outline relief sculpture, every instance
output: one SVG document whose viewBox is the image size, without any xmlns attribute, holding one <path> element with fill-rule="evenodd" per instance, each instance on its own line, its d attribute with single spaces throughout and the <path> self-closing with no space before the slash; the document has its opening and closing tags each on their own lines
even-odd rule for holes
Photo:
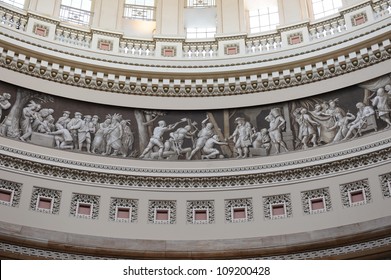
<svg viewBox="0 0 391 280">
<path fill-rule="evenodd" d="M 0 87 L 3 91 L 0 96 L 0 136 L 37 145 L 93 155 L 131 158 L 143 160 L 214 160 L 268 156 L 298 150 L 313 149 L 319 146 L 329 145 L 351 140 L 369 133 L 391 128 L 391 77 L 387 75 L 358 85 L 312 97 L 271 105 L 221 110 L 197 111 L 167 111 L 135 109 L 100 105 L 66 99 L 32 91 L 0 82 Z"/>
</svg>

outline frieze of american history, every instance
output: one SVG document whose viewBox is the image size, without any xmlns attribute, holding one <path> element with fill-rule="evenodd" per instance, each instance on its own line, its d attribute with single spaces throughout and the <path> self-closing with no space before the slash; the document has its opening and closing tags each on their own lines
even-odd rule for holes
<svg viewBox="0 0 391 280">
<path fill-rule="evenodd" d="M 357 85 L 313 97 L 270 105 L 207 111 L 151 110 L 110 106 L 78 101 L 50 95 L 0 82 L 0 136 L 38 145 L 82 153 L 90 153 L 102 156 L 116 156 L 149 160 L 208 160 L 265 156 L 338 143 L 342 141 L 349 141 L 362 135 L 391 127 L 390 113 L 391 103 L 391 74 Z"/>
</svg>

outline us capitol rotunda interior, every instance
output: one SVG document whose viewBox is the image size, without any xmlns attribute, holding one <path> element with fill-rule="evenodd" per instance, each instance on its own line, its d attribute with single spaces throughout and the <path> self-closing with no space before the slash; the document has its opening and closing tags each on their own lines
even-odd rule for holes
<svg viewBox="0 0 391 280">
<path fill-rule="evenodd" d="M 391 0 L 42 0 L 0 0 L 0 259 L 339 259 L 390 259 L 391 250 Z"/>
</svg>

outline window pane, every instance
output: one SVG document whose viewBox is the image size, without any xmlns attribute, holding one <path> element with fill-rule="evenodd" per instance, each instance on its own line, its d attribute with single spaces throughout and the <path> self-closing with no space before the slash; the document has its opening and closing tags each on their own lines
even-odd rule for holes
<svg viewBox="0 0 391 280">
<path fill-rule="evenodd" d="M 265 16 L 261 16 L 260 19 L 261 26 L 268 26 L 269 24 L 269 16 L 267 15 L 263 15 Z"/>
<path fill-rule="evenodd" d="M 314 14 L 318 14 L 323 12 L 323 7 L 322 3 L 314 3 L 313 6 L 313 10 Z"/>
<path fill-rule="evenodd" d="M 258 16 L 258 10 L 251 10 L 250 9 L 249 14 L 250 17 L 257 16 Z"/>
<path fill-rule="evenodd" d="M 251 27 L 255 27 L 260 26 L 259 21 L 259 17 L 254 17 L 250 18 L 250 25 Z"/>
<path fill-rule="evenodd" d="M 277 14 L 271 14 L 270 17 L 270 24 L 273 25 L 278 25 L 279 21 L 279 15 Z"/>
<path fill-rule="evenodd" d="M 91 9 L 91 1 L 89 0 L 90 1 L 86 1 L 84 0 L 82 3 L 81 8 L 82 10 L 86 10 L 90 11 Z"/>
<path fill-rule="evenodd" d="M 62 5 L 71 6 L 72 4 L 72 0 L 62 0 L 62 4 L 61 2 Z"/>
<path fill-rule="evenodd" d="M 331 1 L 324 1 L 323 3 L 324 9 L 325 11 L 332 10 L 333 10 L 333 2 Z"/>
<path fill-rule="evenodd" d="M 276 27 L 279 23 L 279 17 L 277 1 L 271 3 L 268 0 L 268 6 L 261 6 L 254 10 L 249 10 L 249 19 L 250 31 L 251 33 L 267 31 L 277 28 Z"/>
<path fill-rule="evenodd" d="M 278 13 L 278 6 L 272 6 L 270 7 L 269 8 L 269 13 Z"/>
</svg>

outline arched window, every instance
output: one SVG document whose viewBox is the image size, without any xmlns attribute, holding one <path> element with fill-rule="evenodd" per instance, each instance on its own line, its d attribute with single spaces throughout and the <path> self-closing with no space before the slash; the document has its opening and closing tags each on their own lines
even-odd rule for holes
<svg viewBox="0 0 391 280">
<path fill-rule="evenodd" d="M 279 20 L 278 1 L 276 0 L 248 0 L 247 5 L 249 20 L 249 25 L 250 33 L 256 33 L 268 31 L 276 29 L 279 24 Z"/>
<path fill-rule="evenodd" d="M 91 6 L 92 8 L 92 0 L 63 0 L 61 1 L 60 12 L 60 19 L 69 22 L 81 25 L 89 25 L 92 17 Z"/>
<path fill-rule="evenodd" d="M 5 3 L 16 7 L 19 8 L 23 9 L 24 8 L 25 0 L 0 0 L 0 2 L 4 2 Z"/>
<path fill-rule="evenodd" d="M 124 18 L 143 20 L 148 20 L 152 21 L 155 20 L 156 9 L 155 0 L 125 0 L 124 11 Z"/>
<path fill-rule="evenodd" d="M 313 10 L 314 19 L 318 19 L 324 17 L 337 13 L 338 13 L 338 8 L 342 7 L 342 0 L 312 0 L 312 4 Z"/>
</svg>

